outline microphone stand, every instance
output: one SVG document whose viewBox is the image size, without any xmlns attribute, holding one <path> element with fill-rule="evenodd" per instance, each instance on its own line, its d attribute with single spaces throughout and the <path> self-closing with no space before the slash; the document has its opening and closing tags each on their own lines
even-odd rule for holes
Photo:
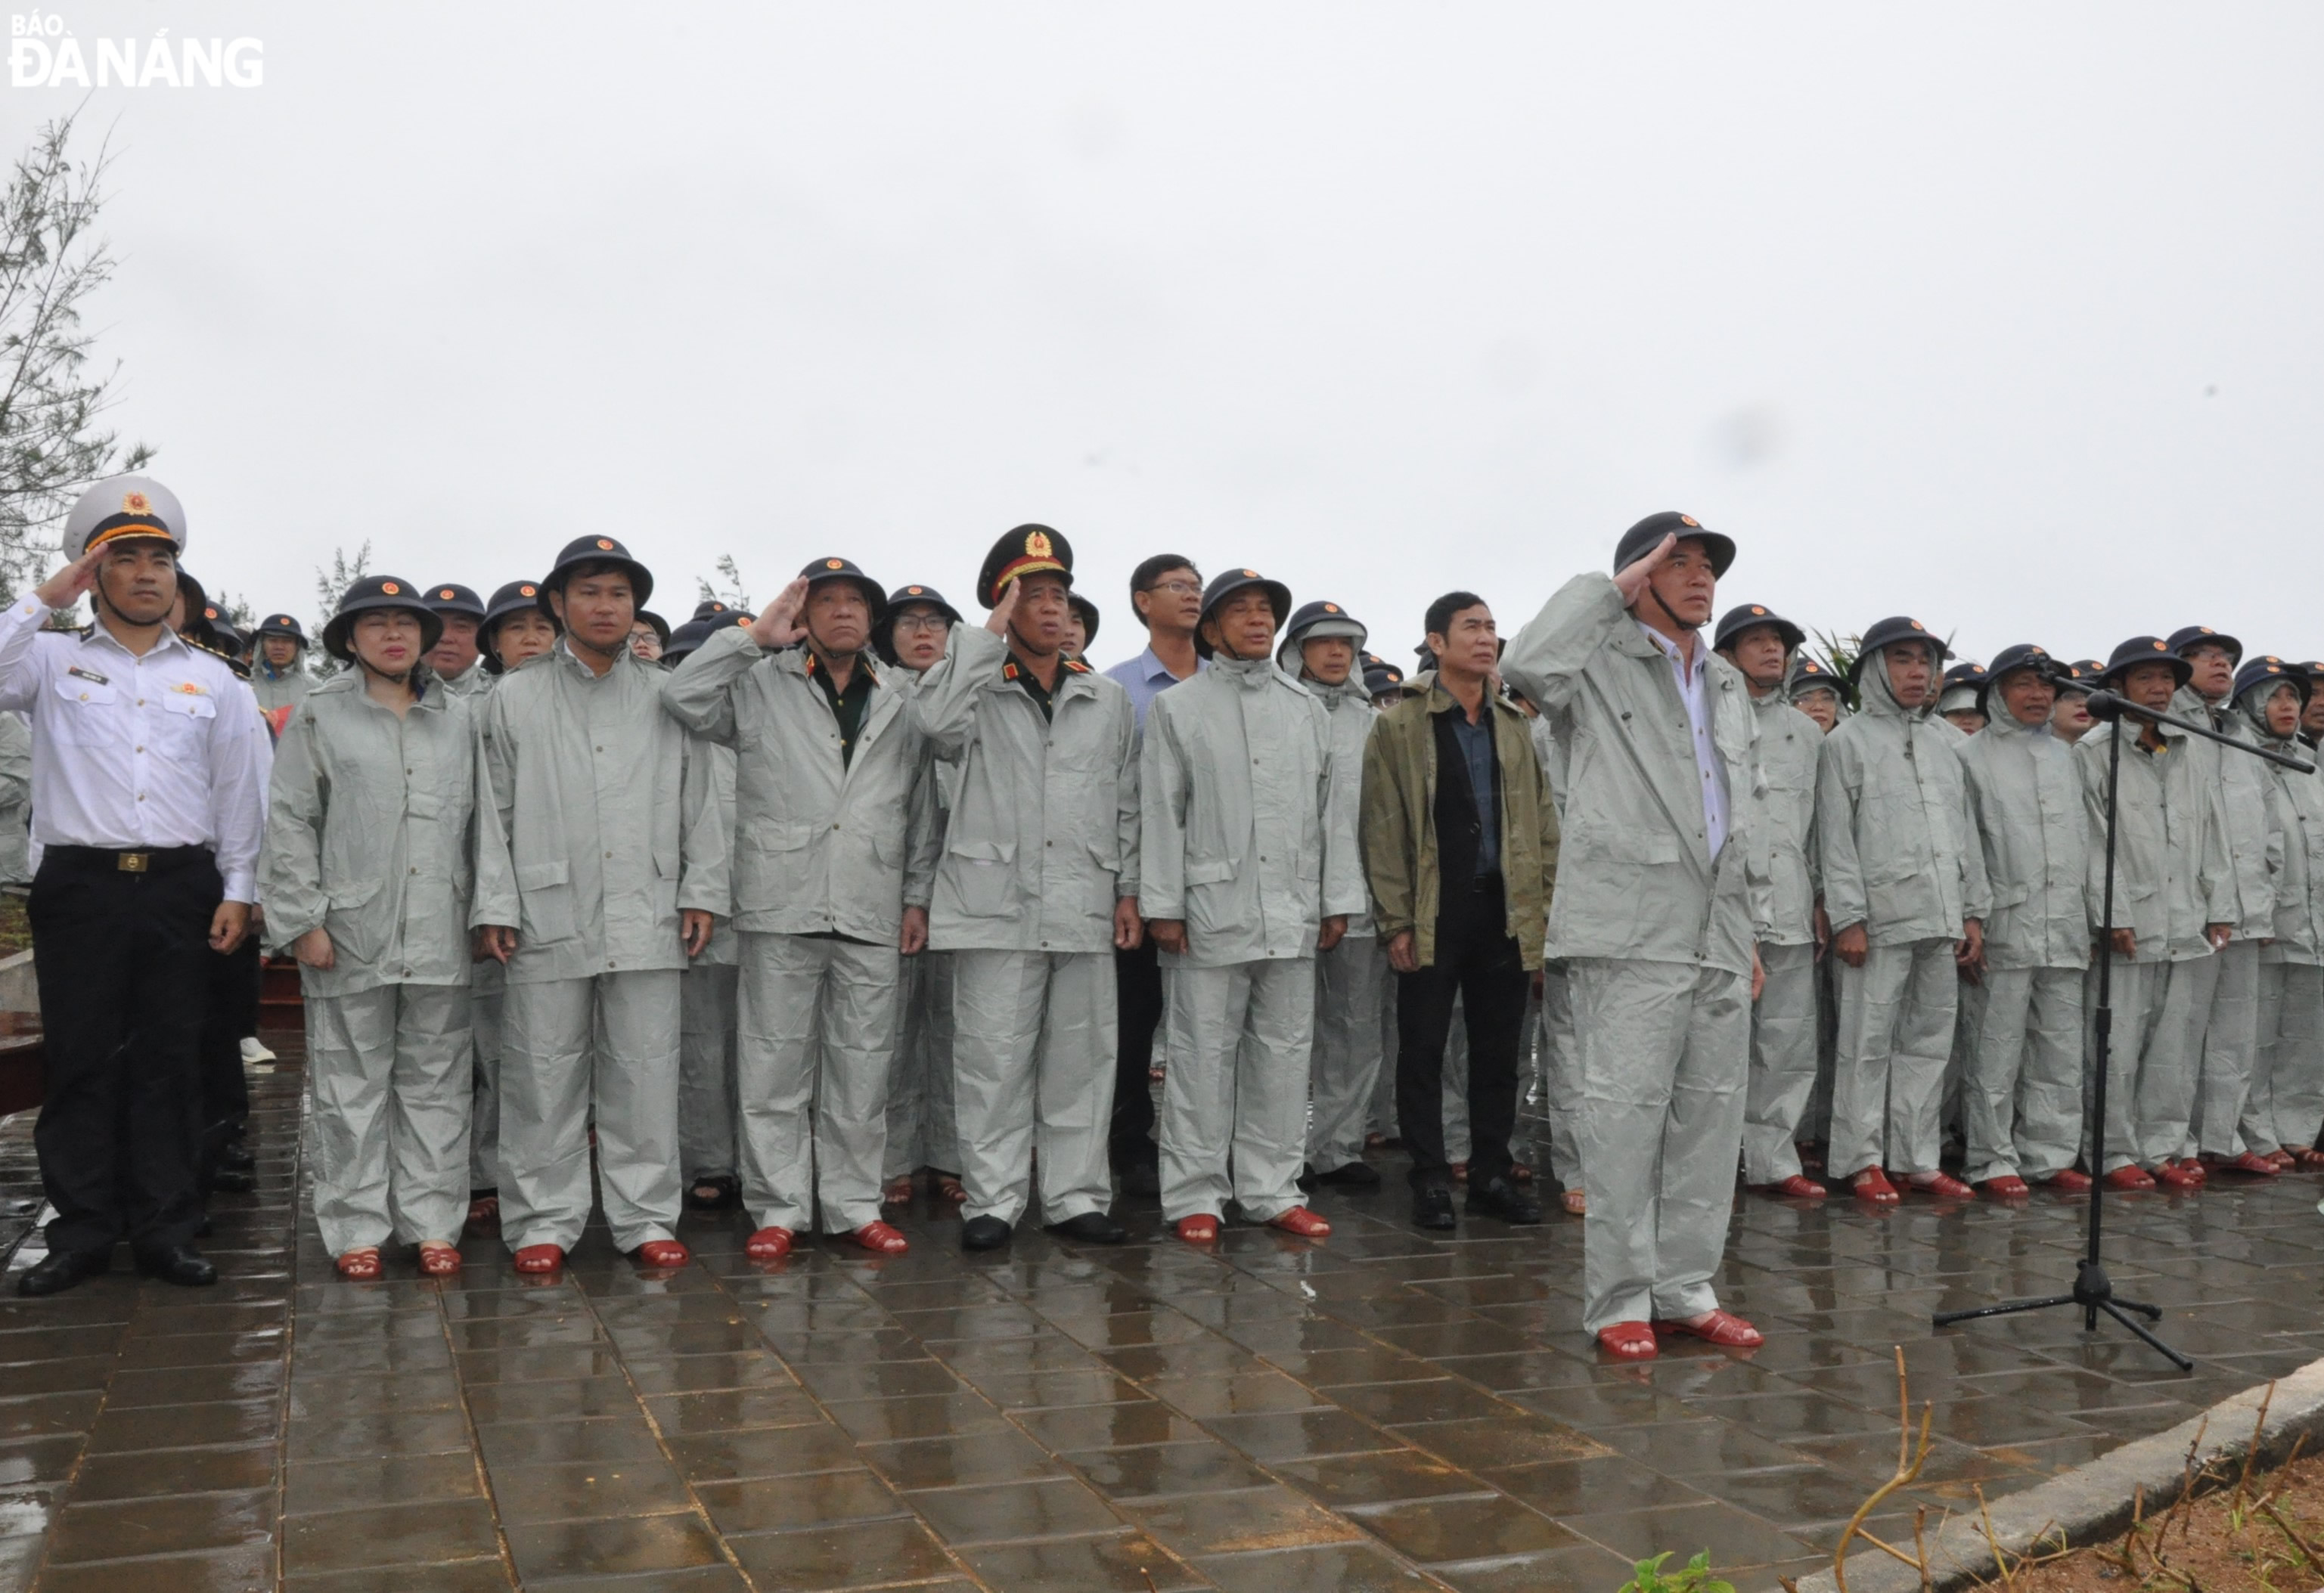
<svg viewBox="0 0 2324 1593">
<path fill-rule="evenodd" d="M 2119 767 L 2126 717 L 2173 727 L 2300 772 L 2314 774 L 2316 765 L 2224 734 L 2214 728 L 2144 708 L 2111 691 L 2092 693 L 2087 704 L 2093 716 L 2110 722 L 2102 924 L 2107 931 L 2098 949 L 2098 1001 L 2092 1026 L 2096 1071 L 2090 1110 L 2090 1182 L 2086 1250 L 2070 1294 L 1933 1314 L 1932 1326 L 2065 1306 L 2083 1312 L 2085 1331 L 2094 1331 L 2102 1311 L 2186 1373 L 2193 1371 L 2193 1361 L 2159 1339 L 2127 1312 L 2160 1321 L 2162 1308 L 2116 1295 L 2102 1262 L 2103 1206 L 2107 1101 L 2110 1072 L 2112 921 L 2116 870 Z"/>
</svg>

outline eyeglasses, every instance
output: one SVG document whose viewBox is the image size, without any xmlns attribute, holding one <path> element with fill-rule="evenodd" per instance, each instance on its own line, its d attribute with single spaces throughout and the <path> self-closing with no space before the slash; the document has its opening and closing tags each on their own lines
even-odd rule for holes
<svg viewBox="0 0 2324 1593">
<path fill-rule="evenodd" d="M 901 615 L 896 618 L 893 629 L 901 631 L 942 631 L 947 628 L 950 622 L 940 613 L 923 612 Z"/>
<path fill-rule="evenodd" d="M 1143 589 L 1147 592 L 1161 591 L 1182 596 L 1201 596 L 1202 587 L 1199 583 L 1184 579 L 1174 579 L 1158 582 Z"/>
</svg>

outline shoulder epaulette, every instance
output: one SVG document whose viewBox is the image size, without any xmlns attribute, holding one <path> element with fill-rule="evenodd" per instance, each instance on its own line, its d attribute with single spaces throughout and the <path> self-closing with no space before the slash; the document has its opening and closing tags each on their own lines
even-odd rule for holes
<svg viewBox="0 0 2324 1593">
<path fill-rule="evenodd" d="M 1005 680 L 1014 682 L 1019 678 L 1020 673 L 1018 663 L 1012 658 L 1004 663 L 1001 677 Z"/>
<path fill-rule="evenodd" d="M 1086 674 L 1094 673 L 1092 666 L 1076 658 L 1067 657 L 1062 660 L 1064 668 L 1069 671 L 1078 674 Z"/>
<path fill-rule="evenodd" d="M 241 679 L 247 681 L 252 674 L 249 664 L 209 641 L 189 637 L 183 637 L 189 646 L 223 662 Z"/>
</svg>

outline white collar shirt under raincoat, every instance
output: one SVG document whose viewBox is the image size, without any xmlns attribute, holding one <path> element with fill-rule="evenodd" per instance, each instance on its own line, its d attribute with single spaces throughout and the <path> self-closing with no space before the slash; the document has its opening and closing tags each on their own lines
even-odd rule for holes
<svg viewBox="0 0 2324 1593">
<path fill-rule="evenodd" d="M 1722 659 L 1706 655 L 1702 675 L 1719 778 L 1725 787 L 1726 842 L 1713 852 L 1692 718 L 1669 656 L 1644 633 L 1609 576 L 1578 575 L 1554 594 L 1510 645 L 1502 663 L 1504 677 L 1540 710 L 1566 760 L 1556 889 L 1549 909 L 1547 956 L 1667 962 L 1748 974 L 1752 967 L 1756 893 L 1746 864 L 1766 792 L 1757 758 L 1758 727 L 1741 676 Z"/>
</svg>

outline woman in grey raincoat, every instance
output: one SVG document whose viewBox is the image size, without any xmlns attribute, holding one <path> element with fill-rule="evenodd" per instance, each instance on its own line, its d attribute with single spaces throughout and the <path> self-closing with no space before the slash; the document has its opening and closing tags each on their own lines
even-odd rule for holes
<svg viewBox="0 0 2324 1593">
<path fill-rule="evenodd" d="M 441 626 L 405 581 L 374 576 L 350 586 L 323 636 L 326 649 L 353 668 L 316 686 L 287 724 L 273 767 L 260 879 L 271 936 L 300 962 L 304 991 L 317 1223 L 343 1278 L 374 1280 L 381 1274 L 380 1247 L 392 1236 L 418 1244 L 420 1271 L 438 1277 L 459 1271 L 469 1135 L 469 914 L 477 824 L 493 815 L 476 802 L 475 741 L 468 704 L 443 691 L 420 662 Z"/>
</svg>

